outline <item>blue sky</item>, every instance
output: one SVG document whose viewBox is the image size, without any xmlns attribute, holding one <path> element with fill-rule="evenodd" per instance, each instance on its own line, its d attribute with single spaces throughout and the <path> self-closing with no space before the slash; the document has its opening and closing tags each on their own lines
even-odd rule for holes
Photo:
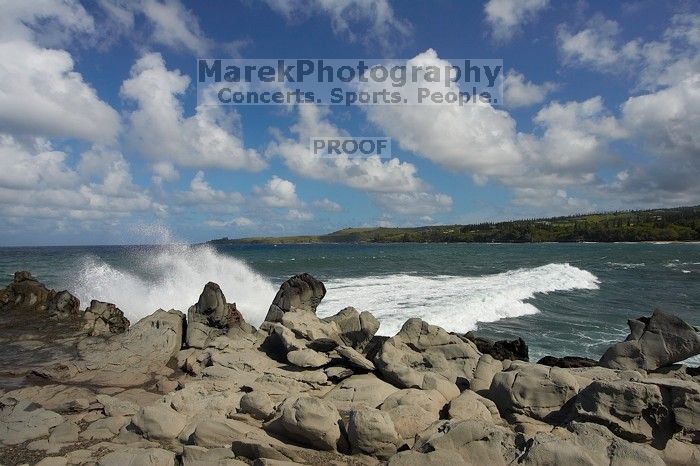
<svg viewBox="0 0 700 466">
<path fill-rule="evenodd" d="M 157 243 L 168 238 L 200 242 L 212 238 L 328 232 L 350 226 L 389 226 L 464 223 L 608 210 L 698 204 L 700 165 L 700 8 L 697 2 L 505 0 L 473 1 L 322 0 L 210 1 L 149 0 L 51 1 L 2 0 L 0 26 L 0 143 L 0 245 Z M 195 78 L 197 58 L 386 58 L 438 64 L 453 58 L 502 58 L 505 71 L 505 106 L 257 106 L 197 107 Z M 340 162 L 309 157 L 308 136 L 327 135 L 392 137 L 393 159 Z"/>
</svg>

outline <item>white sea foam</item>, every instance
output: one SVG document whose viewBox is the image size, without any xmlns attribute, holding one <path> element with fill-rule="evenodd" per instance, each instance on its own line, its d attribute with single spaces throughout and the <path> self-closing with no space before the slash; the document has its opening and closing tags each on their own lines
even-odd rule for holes
<svg viewBox="0 0 700 466">
<path fill-rule="evenodd" d="M 210 246 L 173 245 L 155 249 L 149 249 L 142 253 L 135 253 L 118 267 L 109 264 L 98 258 L 92 257 L 85 258 L 75 279 L 69 289 L 75 292 L 85 306 L 93 299 L 115 303 L 133 323 L 160 308 L 169 309 L 173 308 L 186 312 L 189 307 L 196 302 L 205 284 L 210 281 L 218 283 L 229 302 L 235 302 L 247 321 L 257 325 L 262 322 L 277 289 L 271 282 L 254 271 L 243 261 L 220 253 Z"/>
<path fill-rule="evenodd" d="M 513 270 L 497 274 L 472 277 L 450 276 L 438 276 L 430 277 L 401 274 L 355 278 L 334 279 L 326 281 L 327 294 L 319 308 L 319 315 L 324 316 L 332 315 L 344 307 L 353 306 L 360 310 L 370 310 L 381 322 L 379 333 L 383 335 L 393 335 L 409 317 L 419 317 L 432 324 L 438 325 L 448 330 L 462 332 L 474 329 L 478 321 L 489 322 L 505 318 L 534 314 L 540 311 L 533 305 L 525 301 L 539 293 L 580 289 L 598 289 L 599 281 L 595 275 L 566 263 L 554 263 L 538 267 Z"/>
</svg>

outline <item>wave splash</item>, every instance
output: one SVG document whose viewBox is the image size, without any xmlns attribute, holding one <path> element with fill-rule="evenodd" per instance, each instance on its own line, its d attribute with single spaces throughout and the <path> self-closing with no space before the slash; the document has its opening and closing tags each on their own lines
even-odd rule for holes
<svg viewBox="0 0 700 466">
<path fill-rule="evenodd" d="M 277 290 L 272 283 L 240 260 L 220 253 L 210 246 L 177 245 L 144 248 L 136 250 L 126 258 L 120 258 L 118 267 L 94 256 L 83 259 L 75 279 L 68 289 L 75 293 L 85 306 L 93 299 L 115 303 L 132 323 L 150 314 L 159 308 L 180 310 L 186 313 L 188 308 L 196 302 L 205 284 L 210 281 L 218 283 L 229 302 L 235 302 L 246 320 L 254 325 L 260 325 Z"/>
<path fill-rule="evenodd" d="M 553 263 L 538 267 L 513 270 L 497 274 L 472 277 L 450 276 L 427 277 L 402 274 L 328 280 L 325 284 L 328 292 L 319 308 L 319 316 L 330 316 L 347 305 L 372 312 L 382 323 L 378 334 L 391 335 L 396 333 L 409 317 L 419 317 L 432 324 L 438 325 L 449 331 L 464 332 L 475 329 L 477 322 L 490 322 L 505 318 L 535 314 L 539 311 L 535 306 L 525 301 L 540 293 L 581 289 L 595 290 L 599 288 L 599 280 L 594 274 L 565 263 Z"/>
</svg>

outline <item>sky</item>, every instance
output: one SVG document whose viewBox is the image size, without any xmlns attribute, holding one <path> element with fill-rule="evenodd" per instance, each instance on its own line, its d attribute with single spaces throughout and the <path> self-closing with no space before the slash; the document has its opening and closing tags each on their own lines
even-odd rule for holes
<svg viewBox="0 0 700 466">
<path fill-rule="evenodd" d="M 486 1 L 350 0 L 219 0 L 197 1 L 171 0 L 0 0 L 0 246 L 45 245 L 140 244 L 175 240 L 197 242 L 220 237 L 274 236 L 325 233 L 348 227 L 470 223 L 626 209 L 700 204 L 700 5 L 697 1 L 617 1 L 491 0 Z M 283 58 L 343 59 L 376 58 L 442 65 L 448 59 L 502 59 L 505 79 L 502 105 L 282 105 L 198 106 L 196 76 L 198 58 L 278 59 Z M 322 158 L 309 153 L 308 138 L 316 136 L 387 136 L 392 140 L 392 158 Z"/>
</svg>

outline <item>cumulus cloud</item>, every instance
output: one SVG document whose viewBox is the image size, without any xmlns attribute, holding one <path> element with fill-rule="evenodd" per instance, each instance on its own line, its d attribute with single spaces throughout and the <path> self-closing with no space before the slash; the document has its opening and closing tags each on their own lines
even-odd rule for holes
<svg viewBox="0 0 700 466">
<path fill-rule="evenodd" d="M 211 206 L 219 206 L 224 209 L 233 204 L 240 204 L 244 202 L 244 196 L 237 192 L 228 192 L 212 188 L 205 179 L 203 171 L 198 171 L 190 182 L 190 189 L 176 194 L 177 199 L 181 205 L 186 205 L 202 207 Z"/>
<path fill-rule="evenodd" d="M 323 137 L 349 136 L 346 132 L 332 124 L 328 119 L 331 110 L 325 107 L 319 107 L 313 104 L 297 105 L 299 119 L 290 129 L 296 138 L 287 138 L 279 132 L 275 133 L 275 141 L 271 143 L 266 152 L 268 156 L 280 156 L 289 168 L 300 175 L 310 178 L 340 184 L 367 191 L 416 191 L 424 188 L 424 182 L 418 178 L 415 166 L 395 158 L 384 161 L 375 156 L 367 158 L 349 158 L 345 155 L 329 158 L 322 157 L 310 151 L 309 142 L 311 137 Z"/>
<path fill-rule="evenodd" d="M 557 89 L 558 86 L 552 82 L 546 82 L 539 85 L 526 80 L 524 75 L 512 69 L 507 75 L 504 81 L 504 104 L 511 108 L 530 106 L 544 102 L 550 93 Z"/>
<path fill-rule="evenodd" d="M 69 43 L 79 36 L 84 37 L 94 33 L 95 29 L 94 20 L 78 2 L 68 0 L 60 2 L 41 0 L 30 2 L 19 0 L 8 0 L 3 3 L 0 18 L 0 124 L 0 132 L 38 136 L 76 138 L 99 142 L 113 141 L 119 129 L 119 117 L 117 112 L 99 98 L 96 92 L 74 68 L 73 58 L 69 52 L 50 47 L 59 47 Z"/>
<path fill-rule="evenodd" d="M 262 187 L 258 186 L 254 186 L 253 193 L 258 196 L 262 203 L 269 207 L 292 207 L 299 206 L 301 202 L 296 193 L 296 187 L 293 182 L 283 179 L 275 175 Z"/>
<path fill-rule="evenodd" d="M 506 112 L 481 102 L 463 106 L 447 104 L 404 106 L 388 105 L 373 105 L 364 107 L 368 119 L 400 145 L 402 149 L 411 151 L 449 169 L 474 171 L 486 176 L 504 174 L 519 170 L 518 165 L 523 158 L 515 141 L 516 127 L 515 120 Z M 450 63 L 439 58 L 434 50 L 430 49 L 407 61 L 408 66 L 430 66 L 445 67 Z M 443 83 L 421 82 L 409 85 L 414 89 L 406 88 L 404 92 L 417 92 L 416 87 L 427 87 L 433 91 L 444 91 Z M 453 83 L 452 90 L 458 93 L 458 89 Z"/>
<path fill-rule="evenodd" d="M 121 94 L 124 98 L 136 102 L 137 108 L 127 116 L 128 124 L 126 135 L 128 142 L 141 153 L 155 161 L 166 162 L 187 167 L 203 168 L 212 167 L 258 171 L 267 165 L 257 151 L 245 148 L 241 138 L 237 115 L 226 112 L 219 107 L 198 105 L 193 116 L 186 117 L 179 97 L 186 91 L 191 79 L 177 70 L 167 70 L 161 54 L 151 53 L 140 58 L 131 68 L 131 77 L 122 84 Z"/>
<path fill-rule="evenodd" d="M 325 15 L 330 19 L 334 33 L 352 42 L 358 42 L 373 50 L 378 46 L 383 53 L 390 53 L 409 38 L 412 28 L 409 22 L 396 16 L 389 0 L 301 0 L 292 2 L 284 0 L 264 0 L 273 11 L 282 15 L 289 21 L 303 21 L 316 14 Z"/>
<path fill-rule="evenodd" d="M 548 6 L 550 0 L 489 0 L 484 7 L 487 22 L 491 28 L 492 36 L 499 41 L 505 41 L 509 40 L 519 31 L 523 24 L 535 20 L 540 13 Z"/>
<path fill-rule="evenodd" d="M 82 155 L 76 167 L 70 167 L 66 153 L 54 150 L 48 141 L 33 137 L 22 142 L 12 135 L 0 135 L 0 164 L 7 168 L 0 177 L 0 209 L 6 217 L 21 217 L 67 219 L 103 219 L 127 216 L 134 212 L 150 212 L 159 215 L 166 213 L 166 207 L 152 200 L 148 192 L 134 183 L 129 164 L 119 152 L 96 147 Z"/>
</svg>

